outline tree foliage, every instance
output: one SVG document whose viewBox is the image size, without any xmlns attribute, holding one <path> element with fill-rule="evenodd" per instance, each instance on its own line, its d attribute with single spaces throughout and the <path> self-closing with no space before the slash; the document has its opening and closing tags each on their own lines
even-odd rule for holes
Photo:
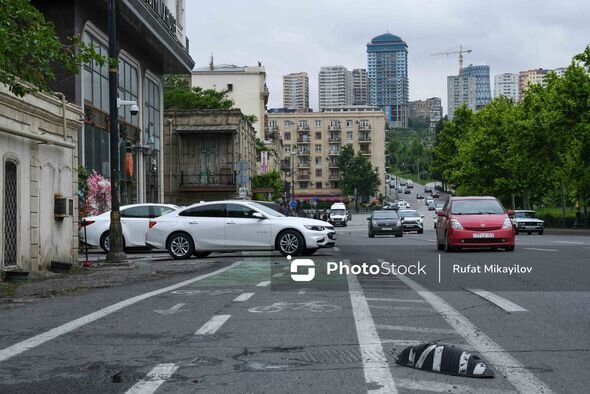
<svg viewBox="0 0 590 394">
<path fill-rule="evenodd" d="M 34 90 L 50 91 L 50 84 L 55 78 L 54 65 L 59 65 L 71 73 L 78 73 L 82 64 L 91 61 L 95 61 L 103 65 L 106 59 L 97 54 L 93 46 L 84 44 L 78 36 L 70 37 L 67 43 L 62 43 L 56 33 L 53 24 L 45 20 L 43 14 L 26 0 L 0 0 L 0 83 L 7 85 L 12 92 L 18 96 L 22 96 Z"/>
<path fill-rule="evenodd" d="M 204 89 L 200 87 L 190 87 L 187 79 L 182 76 L 174 75 L 169 75 L 164 78 L 165 82 L 164 97 L 164 108 L 167 110 L 180 110 L 203 109 L 231 109 L 235 103 L 228 96 L 228 90 L 218 91 L 214 89 Z"/>
<path fill-rule="evenodd" d="M 341 149 L 338 160 L 338 165 L 341 177 L 341 190 L 346 195 L 354 195 L 356 190 L 359 196 L 365 196 L 376 195 L 378 186 L 381 184 L 378 174 L 378 168 L 373 168 L 370 161 L 359 151 L 355 156 L 354 150 L 352 145 L 348 144 Z"/>
<path fill-rule="evenodd" d="M 252 188 L 274 188 L 274 197 L 280 196 L 283 190 L 283 183 L 281 179 L 281 175 L 280 171 L 276 170 L 272 170 L 264 174 L 259 174 L 252 177 Z"/>
</svg>

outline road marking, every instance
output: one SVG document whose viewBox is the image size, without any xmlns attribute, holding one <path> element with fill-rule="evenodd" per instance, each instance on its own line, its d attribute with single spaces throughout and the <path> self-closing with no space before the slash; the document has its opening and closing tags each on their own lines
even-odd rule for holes
<svg viewBox="0 0 590 394">
<path fill-rule="evenodd" d="M 185 305 L 187 305 L 184 303 L 180 303 L 178 304 L 177 304 L 168 309 L 164 310 L 153 310 L 153 311 L 162 315 L 169 315 L 174 314 L 183 310 L 180 309 Z"/>
<path fill-rule="evenodd" d="M 393 302 L 400 302 L 419 303 L 426 303 L 426 301 L 425 300 L 415 299 L 408 299 L 388 298 L 366 298 L 367 301 L 374 301 Z"/>
<path fill-rule="evenodd" d="M 452 327 L 457 331 L 455 332 L 465 339 L 467 343 L 480 353 L 496 368 L 500 375 L 505 376 L 508 381 L 519 391 L 523 393 L 542 393 L 547 394 L 552 393 L 551 389 L 501 347 L 479 329 L 459 312 L 440 297 L 422 286 L 406 276 L 398 275 L 398 277 L 427 301 L 447 322 Z"/>
<path fill-rule="evenodd" d="M 280 277 L 284 276 L 284 273 L 276 273 L 271 276 L 273 277 Z"/>
<path fill-rule="evenodd" d="M 414 390 L 427 392 L 448 393 L 450 392 L 455 393 L 470 393 L 493 394 L 509 394 L 516 393 L 515 391 L 511 391 L 496 389 L 488 389 L 480 387 L 475 387 L 464 385 L 454 384 L 456 383 L 450 384 L 437 381 L 414 380 L 408 379 L 397 379 L 396 382 L 399 387 L 409 390 Z"/>
<path fill-rule="evenodd" d="M 526 312 L 526 309 L 510 301 L 491 292 L 481 289 L 466 289 L 469 291 L 487 300 L 508 312 Z"/>
<path fill-rule="evenodd" d="M 331 249 L 337 252 L 340 252 L 340 248 L 338 247 L 334 247 Z"/>
<path fill-rule="evenodd" d="M 74 320 L 15 344 L 0 350 L 0 363 L 24 352 L 72 331 L 134 304 L 158 295 L 169 292 L 202 280 L 219 274 L 236 267 L 244 261 L 239 261 L 228 266 L 215 271 L 156 290 L 136 296 L 106 307 L 94 312 Z"/>
<path fill-rule="evenodd" d="M 566 244 L 583 245 L 584 243 L 585 242 L 575 241 L 553 241 L 551 242 L 558 243 Z"/>
<path fill-rule="evenodd" d="M 302 290 L 304 289 L 300 290 L 297 292 L 297 295 L 304 295 L 306 292 L 306 290 Z"/>
<path fill-rule="evenodd" d="M 217 315 L 214 316 L 200 328 L 196 331 L 194 335 L 211 335 L 215 333 L 232 315 Z"/>
<path fill-rule="evenodd" d="M 537 251 L 554 252 L 558 252 L 558 250 L 556 249 L 551 249 L 535 248 L 524 248 L 522 249 Z"/>
<path fill-rule="evenodd" d="M 233 300 L 233 302 L 244 302 L 250 299 L 255 293 L 242 293 Z"/>
<path fill-rule="evenodd" d="M 457 332 L 451 329 L 430 328 L 424 327 L 401 326 L 397 325 L 377 325 L 376 328 L 382 330 L 408 331 L 424 333 L 448 334 L 457 334 Z"/>
<path fill-rule="evenodd" d="M 374 322 L 371 313 L 369 306 L 359 282 L 355 275 L 347 275 L 348 286 L 358 339 L 363 362 L 364 377 L 368 387 L 379 387 L 374 390 L 368 390 L 372 393 L 395 394 L 397 390 Z M 346 265 L 350 265 L 350 260 L 345 260 Z"/>
<path fill-rule="evenodd" d="M 125 393 L 128 394 L 149 394 L 153 393 L 167 380 L 173 375 L 178 368 L 178 365 L 174 364 L 159 364 L 147 374 L 146 378 L 139 381 Z"/>
<path fill-rule="evenodd" d="M 403 310 L 428 311 L 432 312 L 434 311 L 430 308 L 425 308 L 409 306 L 400 306 L 380 305 L 369 305 L 370 308 L 376 309 L 391 310 L 391 311 L 396 310 Z"/>
<path fill-rule="evenodd" d="M 263 281 L 259 283 L 255 286 L 260 287 L 264 287 L 268 286 L 271 282 L 269 281 Z"/>
</svg>

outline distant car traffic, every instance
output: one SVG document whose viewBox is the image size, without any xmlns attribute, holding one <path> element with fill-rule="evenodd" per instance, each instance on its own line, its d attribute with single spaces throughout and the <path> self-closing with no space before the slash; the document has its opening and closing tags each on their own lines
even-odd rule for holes
<svg viewBox="0 0 590 394">
<path fill-rule="evenodd" d="M 439 192 L 435 190 L 431 192 L 431 196 L 434 198 L 439 198 L 440 196 Z"/>
<path fill-rule="evenodd" d="M 125 248 L 134 247 L 145 247 L 145 236 L 149 228 L 149 221 L 154 218 L 167 214 L 179 209 L 179 206 L 168 204 L 153 204 L 136 204 L 121 206 L 120 209 L 121 222 L 123 237 L 123 244 Z M 87 217 L 80 222 L 79 237 L 80 241 L 85 244 L 92 247 L 101 247 L 107 254 L 110 250 L 110 219 L 111 211 L 107 211 L 99 215 Z"/>
<path fill-rule="evenodd" d="M 514 224 L 516 234 L 519 234 L 521 232 L 525 232 L 530 235 L 534 232 L 539 233 L 537 234 L 542 235 L 544 231 L 544 221 L 538 218 L 536 212 L 532 210 L 516 210 L 513 215 L 512 220 Z"/>
<path fill-rule="evenodd" d="M 420 234 L 424 233 L 423 232 L 423 217 L 425 216 L 419 214 L 416 210 L 403 210 L 399 209 L 398 214 L 402 221 L 402 226 L 404 231 L 415 231 Z"/>
<path fill-rule="evenodd" d="M 443 210 L 438 213 L 438 221 L 436 227 L 437 246 L 439 250 L 451 251 L 462 248 L 503 248 L 508 251 L 515 251 L 515 231 L 509 216 L 513 212 L 507 211 L 495 197 L 450 197 Z"/>
<path fill-rule="evenodd" d="M 436 209 L 436 205 L 434 201 L 435 200 L 429 200 L 428 205 L 428 210 L 431 211 L 432 211 Z"/>
<path fill-rule="evenodd" d="M 373 238 L 377 235 L 394 235 L 397 237 L 403 237 L 403 231 L 402 222 L 397 212 L 392 210 L 377 210 L 372 212 L 371 216 L 367 218 L 368 222 L 368 234 L 369 238 Z"/>
<path fill-rule="evenodd" d="M 400 180 L 399 183 L 400 186 L 407 186 L 407 184 L 406 180 Z"/>
<path fill-rule="evenodd" d="M 188 207 L 160 217 L 150 221 L 145 243 L 155 249 L 166 249 L 174 259 L 185 259 L 192 256 L 205 257 L 213 252 L 260 250 L 277 250 L 283 255 L 311 255 L 321 248 L 334 247 L 336 238 L 336 234 L 333 226 L 323 221 L 298 217 L 287 217 L 274 210 L 252 201 L 229 200 L 194 204 Z"/>
<path fill-rule="evenodd" d="M 429 186 L 425 186 L 424 191 L 426 193 L 430 193 L 432 192 L 432 188 Z"/>
<path fill-rule="evenodd" d="M 416 196 L 417 199 L 423 199 L 425 198 L 423 194 L 419 193 L 417 193 Z"/>
<path fill-rule="evenodd" d="M 411 194 L 411 190 L 408 188 L 407 187 L 404 191 L 404 194 Z"/>
</svg>

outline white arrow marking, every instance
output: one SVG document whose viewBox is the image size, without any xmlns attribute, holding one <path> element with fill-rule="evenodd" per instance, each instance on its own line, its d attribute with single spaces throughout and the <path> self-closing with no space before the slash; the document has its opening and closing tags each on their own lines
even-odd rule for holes
<svg viewBox="0 0 590 394">
<path fill-rule="evenodd" d="M 180 303 L 173 306 L 169 309 L 165 310 L 155 310 L 153 311 L 162 315 L 167 315 L 174 314 L 181 311 L 181 308 L 185 305 L 187 305 L 184 303 Z"/>
</svg>

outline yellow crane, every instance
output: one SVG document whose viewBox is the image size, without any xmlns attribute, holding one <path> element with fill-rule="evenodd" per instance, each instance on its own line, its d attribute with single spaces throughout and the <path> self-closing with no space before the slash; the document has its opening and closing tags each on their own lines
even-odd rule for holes
<svg viewBox="0 0 590 394">
<path fill-rule="evenodd" d="M 463 68 L 463 53 L 468 54 L 472 52 L 472 50 L 470 49 L 463 49 L 463 45 L 460 45 L 458 50 L 436 53 L 430 55 L 433 56 L 438 56 L 445 55 L 447 56 L 453 54 L 459 54 L 459 66 L 460 64 L 459 72 L 461 72 Z"/>
</svg>

